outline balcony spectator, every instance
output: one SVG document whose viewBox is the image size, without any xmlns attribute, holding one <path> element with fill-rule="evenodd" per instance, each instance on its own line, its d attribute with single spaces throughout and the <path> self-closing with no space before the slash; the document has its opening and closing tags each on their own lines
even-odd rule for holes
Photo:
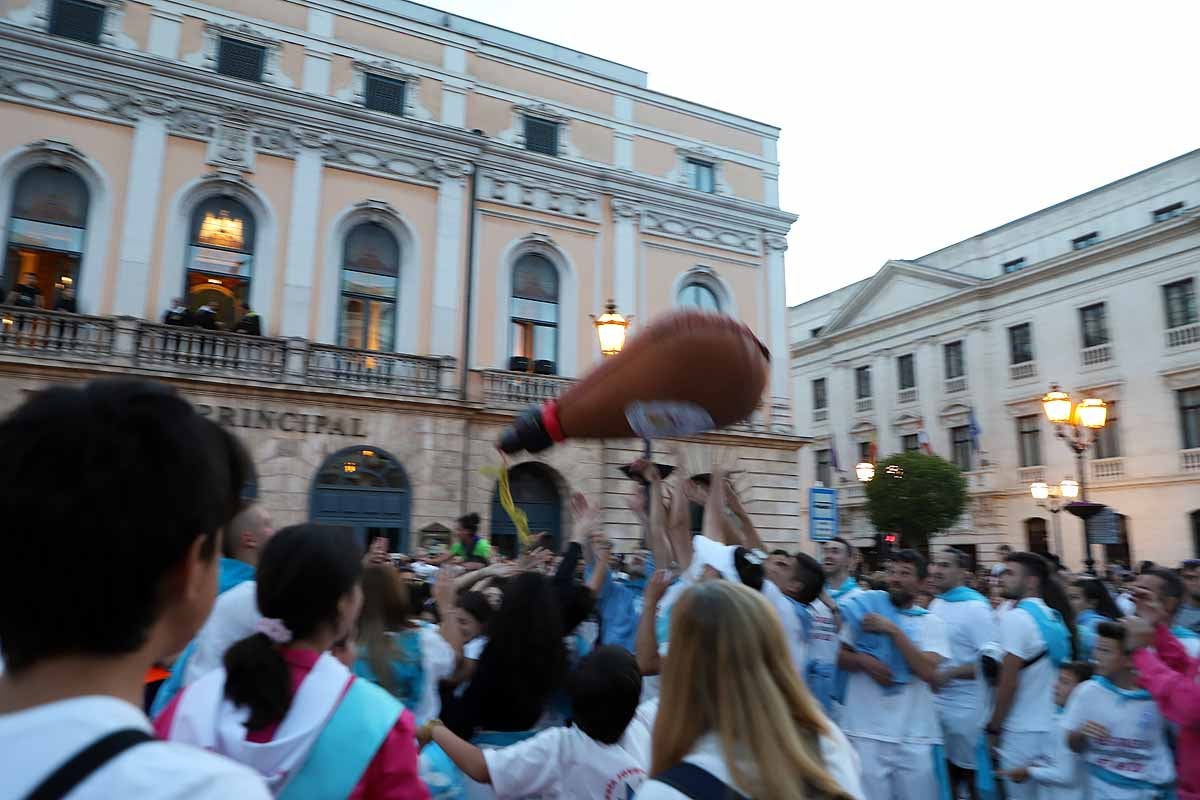
<svg viewBox="0 0 1200 800">
<path fill-rule="evenodd" d="M 21 283 L 16 286 L 13 293 L 12 304 L 18 308 L 35 309 L 42 307 L 41 294 L 37 274 L 33 272 L 26 272 L 23 276 Z"/>
<path fill-rule="evenodd" d="M 262 336 L 262 331 L 261 318 L 256 312 L 252 311 L 249 303 L 244 301 L 240 304 L 242 312 L 242 316 L 236 324 L 233 332 L 254 336 Z"/>
<path fill-rule="evenodd" d="M 54 304 L 54 311 L 74 314 L 78 311 L 75 293 L 72 285 L 66 285 L 57 297 Z M 72 341 L 70 349 L 74 349 L 74 343 L 77 341 L 79 322 L 58 321 L 56 335 L 56 347 L 61 349 L 65 340 L 68 338 Z"/>
<path fill-rule="evenodd" d="M 210 303 L 205 303 L 196 310 L 193 316 L 193 321 L 194 325 L 206 331 L 215 331 L 219 329 L 220 325 L 218 320 L 216 311 Z"/>
<path fill-rule="evenodd" d="M 164 325 L 182 327 L 191 327 L 194 323 L 192 312 L 187 307 L 184 303 L 182 298 L 174 298 L 172 301 L 172 306 L 164 313 L 162 321 Z"/>
</svg>

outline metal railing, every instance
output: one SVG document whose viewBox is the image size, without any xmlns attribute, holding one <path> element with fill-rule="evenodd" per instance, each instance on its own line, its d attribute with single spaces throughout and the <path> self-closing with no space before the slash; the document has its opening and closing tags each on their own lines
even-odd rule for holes
<svg viewBox="0 0 1200 800">
<path fill-rule="evenodd" d="M 0 353 L 12 352 L 35 357 L 92 359 L 112 355 L 114 347 L 116 325 L 113 319 L 75 314 L 0 306 Z"/>
<path fill-rule="evenodd" d="M 1124 471 L 1123 458 L 1119 457 L 1100 459 L 1093 460 L 1089 462 L 1091 469 L 1091 476 L 1093 481 L 1099 481 L 1121 479 L 1124 475 Z"/>
<path fill-rule="evenodd" d="M 485 370 L 481 373 L 483 380 L 483 399 L 486 405 L 518 410 L 559 397 L 563 390 L 574 381 L 568 378 L 502 370 Z"/>
<path fill-rule="evenodd" d="M 1168 349 L 1200 344 L 1200 323 L 1193 323 L 1191 324 L 1177 327 L 1166 330 L 1166 344 Z"/>
<path fill-rule="evenodd" d="M 821 409 L 814 409 L 813 412 L 812 418 L 814 422 L 823 422 L 827 420 L 828 416 L 828 410 L 823 408 Z"/>
<path fill-rule="evenodd" d="M 329 345 L 309 343 L 305 363 L 306 382 L 312 384 L 373 391 L 393 392 L 413 396 L 438 396 L 442 391 L 444 363 L 439 358 L 359 350 Z"/>
<path fill-rule="evenodd" d="M 944 391 L 948 394 L 956 393 L 965 391 L 967 387 L 966 379 L 965 375 L 946 379 L 944 383 Z"/>
<path fill-rule="evenodd" d="M 1033 466 L 1031 467 L 1024 467 L 1018 468 L 1018 483 L 1025 484 L 1036 482 L 1041 482 L 1045 480 L 1045 470 L 1043 466 Z"/>
<path fill-rule="evenodd" d="M 1085 348 L 1081 351 L 1081 362 L 1083 367 L 1087 368 L 1109 363 L 1112 359 L 1111 344 L 1105 343 L 1096 346 Z"/>
<path fill-rule="evenodd" d="M 918 397 L 918 391 L 916 387 L 913 387 L 899 390 L 897 399 L 899 404 L 910 404 L 916 402 Z"/>
<path fill-rule="evenodd" d="M 138 327 L 135 360 L 139 366 L 149 366 L 198 373 L 251 377 L 272 380 L 282 380 L 286 364 L 286 340 L 224 332 L 209 332 L 198 329 L 141 322 Z"/>
<path fill-rule="evenodd" d="M 1010 376 L 1010 381 L 1017 381 L 1030 380 L 1036 378 L 1037 374 L 1037 365 L 1035 361 L 1029 361 L 1017 364 L 1011 364 L 1009 368 Z"/>
<path fill-rule="evenodd" d="M 1181 464 L 1183 472 L 1200 472 L 1200 448 L 1193 448 L 1181 451 Z"/>
</svg>

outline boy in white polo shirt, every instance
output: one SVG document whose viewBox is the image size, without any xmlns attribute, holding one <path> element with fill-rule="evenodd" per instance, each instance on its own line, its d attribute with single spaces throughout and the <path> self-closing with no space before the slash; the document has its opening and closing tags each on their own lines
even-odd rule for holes
<svg viewBox="0 0 1200 800">
<path fill-rule="evenodd" d="M 1166 800 L 1174 797 L 1175 767 L 1167 740 L 1166 723 L 1149 693 L 1139 688 L 1127 648 L 1125 627 L 1119 623 L 1101 622 L 1093 652 L 1097 675 L 1077 688 L 1068 702 L 1063 719 L 1069 747 L 1086 758 L 1091 800 Z"/>
<path fill-rule="evenodd" d="M 29 398 L 0 423 L 0 516 L 7 534 L 0 564 L 0 646 L 8 669 L 0 678 L 0 798 L 71 796 L 71 800 L 269 798 L 263 781 L 246 767 L 191 746 L 154 740 L 142 709 L 144 676 L 153 664 L 183 649 L 208 615 L 216 595 L 220 533 L 240 509 L 242 486 L 254 477 L 248 458 L 232 434 L 197 414 L 189 403 L 161 383 L 124 379 L 91 382 L 80 387 L 54 386 Z"/>
</svg>

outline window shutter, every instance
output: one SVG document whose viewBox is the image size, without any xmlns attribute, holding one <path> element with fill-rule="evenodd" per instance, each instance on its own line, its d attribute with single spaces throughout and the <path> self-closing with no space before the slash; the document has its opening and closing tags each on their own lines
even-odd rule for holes
<svg viewBox="0 0 1200 800">
<path fill-rule="evenodd" d="M 105 6 L 82 0 L 54 0 L 51 10 L 49 28 L 50 34 L 92 44 L 99 44 L 100 38 L 103 29 Z"/>
<path fill-rule="evenodd" d="M 558 124 L 551 121 L 527 117 L 525 117 L 525 145 L 527 150 L 553 156 L 558 155 Z"/>
<path fill-rule="evenodd" d="M 400 116 L 404 116 L 406 86 L 405 82 L 369 74 L 365 76 L 364 101 L 364 106 L 369 109 Z"/>
<path fill-rule="evenodd" d="M 263 46 L 229 38 L 221 37 L 219 41 L 217 64 L 217 72 L 228 76 L 256 82 L 262 82 L 265 59 L 265 50 Z"/>
</svg>

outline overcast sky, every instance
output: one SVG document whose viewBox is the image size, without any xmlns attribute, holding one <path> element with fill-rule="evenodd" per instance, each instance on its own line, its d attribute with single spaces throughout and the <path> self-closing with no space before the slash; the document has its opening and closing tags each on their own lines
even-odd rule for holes
<svg viewBox="0 0 1200 800">
<path fill-rule="evenodd" d="M 430 5 L 646 70 L 650 88 L 780 126 L 781 206 L 800 217 L 790 233 L 788 256 L 788 304 L 810 299 L 872 274 L 889 258 L 914 258 L 1200 146 L 1200 96 L 1196 75 L 1196 33 L 1200 28 L 1200 2 L 1056 1 L 979 2 L 916 0 L 881 2 L 745 0 L 718 3 L 672 0 L 424 0 Z"/>
</svg>

